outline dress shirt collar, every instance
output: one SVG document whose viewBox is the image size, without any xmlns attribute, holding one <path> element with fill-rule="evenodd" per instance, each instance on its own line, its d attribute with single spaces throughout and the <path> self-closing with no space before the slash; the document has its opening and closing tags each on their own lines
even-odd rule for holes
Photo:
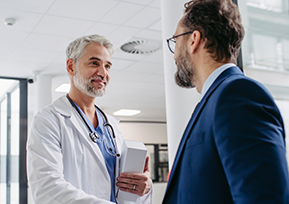
<svg viewBox="0 0 289 204">
<path fill-rule="evenodd" d="M 226 64 L 225 64 L 216 69 L 214 72 L 213 71 L 209 77 L 208 77 L 203 86 L 201 93 L 200 101 L 201 101 L 203 97 L 206 93 L 210 87 L 220 74 L 227 69 L 231 67 L 236 66 L 234 63 L 228 63 Z"/>
</svg>

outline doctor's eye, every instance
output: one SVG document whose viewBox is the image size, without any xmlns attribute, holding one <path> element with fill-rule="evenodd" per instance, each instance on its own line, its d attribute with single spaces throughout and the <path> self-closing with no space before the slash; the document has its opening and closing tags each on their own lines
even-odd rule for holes
<svg viewBox="0 0 289 204">
<path fill-rule="evenodd" d="M 98 66 L 99 66 L 99 62 L 95 61 L 91 63 L 93 64 L 91 65 Z"/>
<path fill-rule="evenodd" d="M 110 69 L 111 67 L 112 66 L 108 64 L 106 65 L 105 66 L 106 69 Z"/>
</svg>

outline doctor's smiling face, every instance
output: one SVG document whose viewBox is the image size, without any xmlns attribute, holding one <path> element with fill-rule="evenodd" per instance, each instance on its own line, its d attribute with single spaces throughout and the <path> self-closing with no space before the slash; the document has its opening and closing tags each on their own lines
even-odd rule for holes
<svg viewBox="0 0 289 204">
<path fill-rule="evenodd" d="M 72 78 L 73 83 L 76 88 L 85 94 L 92 97 L 99 97 L 104 95 L 106 86 L 110 79 L 109 72 L 112 65 L 111 60 L 111 56 L 107 48 L 97 43 L 89 43 L 85 48 L 83 56 L 75 63 L 73 61 L 74 67 L 74 74 Z"/>
</svg>

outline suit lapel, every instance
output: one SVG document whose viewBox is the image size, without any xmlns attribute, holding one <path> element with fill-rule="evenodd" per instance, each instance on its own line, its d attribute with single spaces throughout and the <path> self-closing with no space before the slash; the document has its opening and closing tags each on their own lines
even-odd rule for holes
<svg viewBox="0 0 289 204">
<path fill-rule="evenodd" d="M 178 149 L 172 168 L 169 178 L 167 190 L 169 187 L 175 172 L 178 161 L 179 161 L 183 151 L 183 148 L 186 142 L 187 138 L 190 133 L 193 126 L 195 122 L 195 120 L 199 114 L 201 109 L 203 105 L 200 101 L 195 108 L 195 109 L 184 132 L 183 137 L 181 139 Z"/>
<path fill-rule="evenodd" d="M 169 187 L 177 167 L 179 161 L 182 156 L 186 142 L 193 128 L 196 121 L 207 101 L 213 93 L 224 80 L 233 74 L 243 74 L 238 67 L 231 67 L 226 70 L 217 77 L 217 78 L 213 83 L 202 99 L 198 104 L 195 109 L 185 130 L 182 139 L 181 139 L 177 153 L 175 157 L 174 163 L 171 170 L 170 177 L 168 182 L 167 189 L 167 191 Z"/>
</svg>

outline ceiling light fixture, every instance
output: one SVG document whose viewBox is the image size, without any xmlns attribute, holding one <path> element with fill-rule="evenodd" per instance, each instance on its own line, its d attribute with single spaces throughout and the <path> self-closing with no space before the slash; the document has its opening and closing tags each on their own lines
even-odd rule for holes
<svg viewBox="0 0 289 204">
<path fill-rule="evenodd" d="M 115 112 L 114 111 L 113 115 L 122 116 L 132 116 L 140 113 L 142 111 L 138 110 L 123 109 L 120 110 Z"/>
<path fill-rule="evenodd" d="M 70 84 L 66 83 L 61 84 L 63 85 L 58 86 L 55 90 L 55 92 L 63 92 L 68 93 L 70 89 Z"/>
<path fill-rule="evenodd" d="M 4 24 L 8 26 L 13 26 L 15 24 L 16 20 L 13 18 L 7 18 L 4 20 Z"/>
</svg>

